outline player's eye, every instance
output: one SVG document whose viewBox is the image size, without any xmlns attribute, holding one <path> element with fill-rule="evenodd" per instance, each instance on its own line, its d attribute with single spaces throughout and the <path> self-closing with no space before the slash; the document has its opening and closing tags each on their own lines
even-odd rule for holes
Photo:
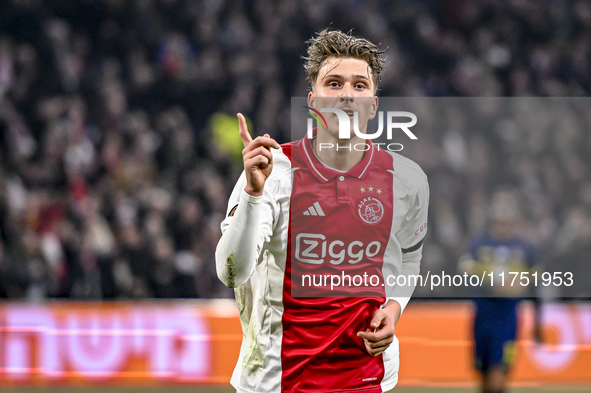
<svg viewBox="0 0 591 393">
<path fill-rule="evenodd" d="M 358 89 L 362 89 L 366 88 L 366 85 L 363 83 L 359 83 L 354 86 Z"/>
<path fill-rule="evenodd" d="M 339 87 L 339 83 L 335 81 L 332 81 L 328 83 L 328 86 L 333 87 Z"/>
</svg>

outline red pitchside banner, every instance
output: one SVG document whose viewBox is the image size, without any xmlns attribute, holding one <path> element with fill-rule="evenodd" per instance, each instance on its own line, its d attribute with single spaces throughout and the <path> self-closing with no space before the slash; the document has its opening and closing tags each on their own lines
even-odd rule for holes
<svg viewBox="0 0 591 393">
<path fill-rule="evenodd" d="M 228 383 L 238 356 L 242 334 L 236 306 L 232 300 L 199 301 L 83 303 L 79 302 L 50 302 L 36 305 L 8 302 L 0 304 L 0 387 L 35 385 L 69 385 L 85 386 L 109 385 L 126 386 L 207 383 Z M 470 332 L 472 306 L 465 302 L 438 302 L 430 303 L 410 302 L 395 330 L 400 341 L 401 361 L 399 385 L 442 386 L 474 386 L 478 378 L 472 368 Z M 520 310 L 521 321 L 515 366 L 510 376 L 512 384 L 531 386 L 545 384 L 591 386 L 591 303 L 553 304 L 544 306 L 543 319 L 545 343 L 537 345 L 531 338 L 533 315 L 532 308 L 526 303 Z"/>
</svg>

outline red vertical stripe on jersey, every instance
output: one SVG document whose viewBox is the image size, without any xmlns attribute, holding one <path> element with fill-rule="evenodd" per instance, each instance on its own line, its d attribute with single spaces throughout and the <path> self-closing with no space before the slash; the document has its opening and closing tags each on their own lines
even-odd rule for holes
<svg viewBox="0 0 591 393">
<path fill-rule="evenodd" d="M 326 267 L 336 272 L 344 269 L 361 268 L 381 276 L 384 253 L 390 236 L 393 208 L 393 174 L 386 169 L 393 169 L 391 155 L 373 148 L 373 155 L 367 155 L 360 164 L 347 173 L 334 176 L 324 183 L 314 175 L 308 159 L 302 150 L 302 141 L 291 144 L 282 145 L 284 152 L 292 161 L 292 167 L 300 167 L 294 174 L 290 212 L 288 238 L 288 248 L 283 293 L 284 310 L 282 319 L 283 331 L 281 360 L 282 364 L 282 392 L 338 392 L 380 392 L 384 369 L 382 356 L 372 357 L 366 351 L 362 341 L 356 334 L 368 328 L 373 314 L 385 301 L 382 289 L 372 297 L 292 297 L 292 274 L 297 263 L 297 269 L 320 269 Z M 321 234 L 327 243 L 338 241 L 346 245 L 356 241 L 366 246 L 371 242 L 380 242 L 380 252 L 353 264 L 347 262 L 348 257 L 338 264 L 328 264 L 329 255 L 322 264 L 307 265 L 294 258 L 292 238 L 302 233 Z M 381 217 L 374 223 L 360 212 L 368 195 L 380 200 L 382 207 Z M 316 202 L 320 204 L 325 216 L 304 215 L 305 211 Z M 346 192 L 347 200 L 338 200 L 339 193 Z M 346 184 L 345 188 L 336 186 L 339 182 Z"/>
</svg>

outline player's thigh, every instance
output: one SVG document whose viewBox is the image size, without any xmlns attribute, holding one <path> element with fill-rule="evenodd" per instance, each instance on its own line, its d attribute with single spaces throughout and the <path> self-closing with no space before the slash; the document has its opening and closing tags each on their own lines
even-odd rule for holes
<svg viewBox="0 0 591 393">
<path fill-rule="evenodd" d="M 481 331 L 475 330 L 474 335 L 473 342 L 473 346 L 474 366 L 479 372 L 484 373 L 487 371 L 491 363 L 491 342 L 492 344 L 491 336 L 488 331 Z"/>
<path fill-rule="evenodd" d="M 489 358 L 489 368 L 501 368 L 505 374 L 513 364 L 516 356 L 516 346 L 514 336 L 511 332 L 505 332 L 505 334 L 498 334 L 491 339 Z"/>
<path fill-rule="evenodd" d="M 516 324 L 509 323 L 502 328 L 497 330 L 493 342 L 493 364 L 500 365 L 507 371 L 514 362 L 516 354 L 516 346 L 515 344 L 517 332 L 517 328 Z"/>
</svg>

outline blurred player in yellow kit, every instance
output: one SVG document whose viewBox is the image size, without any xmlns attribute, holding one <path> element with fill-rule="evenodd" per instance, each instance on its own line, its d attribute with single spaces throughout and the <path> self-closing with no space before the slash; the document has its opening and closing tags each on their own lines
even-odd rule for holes
<svg viewBox="0 0 591 393">
<path fill-rule="evenodd" d="M 526 295 L 529 288 L 520 284 L 510 286 L 512 273 L 528 272 L 534 267 L 535 249 L 516 234 L 516 223 L 519 216 L 519 211 L 516 199 L 510 191 L 499 191 L 492 196 L 489 211 L 489 228 L 486 234 L 472 239 L 468 254 L 463 257 L 460 263 L 460 269 L 471 274 L 493 273 L 494 285 L 488 287 L 474 301 L 476 306 L 473 329 L 475 367 L 482 376 L 481 385 L 483 393 L 500 393 L 505 391 L 507 374 L 515 358 L 515 344 L 518 323 L 517 307 L 522 297 Z M 502 286 L 500 280 L 501 273 L 507 278 Z"/>
</svg>

